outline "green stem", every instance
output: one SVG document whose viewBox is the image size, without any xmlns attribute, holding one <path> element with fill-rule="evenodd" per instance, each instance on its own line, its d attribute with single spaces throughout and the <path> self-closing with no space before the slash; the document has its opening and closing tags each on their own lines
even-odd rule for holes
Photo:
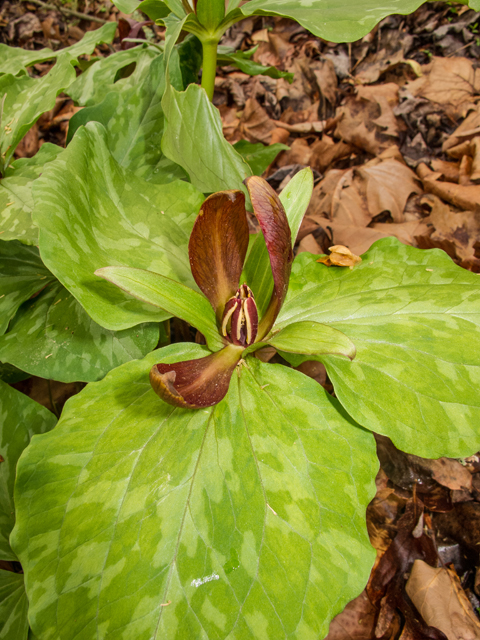
<svg viewBox="0 0 480 640">
<path fill-rule="evenodd" d="M 218 39 L 209 39 L 202 41 L 203 53 L 202 81 L 201 85 L 205 90 L 210 101 L 212 101 L 214 92 L 217 63 L 217 53 Z"/>
</svg>

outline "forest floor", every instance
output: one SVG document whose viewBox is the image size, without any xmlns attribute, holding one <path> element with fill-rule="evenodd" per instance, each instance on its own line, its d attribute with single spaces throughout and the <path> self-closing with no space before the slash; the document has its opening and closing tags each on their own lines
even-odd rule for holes
<svg viewBox="0 0 480 640">
<path fill-rule="evenodd" d="M 294 73 L 294 82 L 262 76 L 251 77 L 230 66 L 219 69 L 214 100 L 221 113 L 226 138 L 233 143 L 242 139 L 267 145 L 278 141 L 289 146 L 264 173 L 273 187 L 280 190 L 303 166 L 312 166 L 315 178 L 314 194 L 299 234 L 297 250 L 323 255 L 331 245 L 347 245 L 354 254 L 362 254 L 378 238 L 394 235 L 404 243 L 423 248 L 441 247 L 459 265 L 480 274 L 480 15 L 460 4 L 427 3 L 411 16 L 390 16 L 359 42 L 338 45 L 317 39 L 291 20 L 252 17 L 230 28 L 221 44 L 246 51 L 257 45 L 253 60 Z M 387 438 L 376 438 L 381 468 L 377 477 L 377 494 L 367 510 L 368 530 L 378 558 L 365 591 L 332 622 L 328 640 L 361 640 L 480 639 L 480 454 L 461 460 L 427 460 L 399 452 Z M 126 16 L 107 0 L 83 0 L 55 5 L 36 0 L 20 2 L 4 0 L 0 9 L 0 42 L 33 50 L 46 46 L 56 49 L 73 43 L 105 21 L 118 21 L 120 30 L 113 46 L 101 45 L 94 54 L 101 57 L 128 45 L 121 42 L 126 36 L 162 41 L 164 29 L 151 24 L 139 25 L 143 15 Z M 80 108 L 61 94 L 54 109 L 42 116 L 17 149 L 16 157 L 32 157 L 46 140 L 64 146 L 70 117 Z M 76 386 L 30 379 L 16 386 L 50 408 L 53 401 L 60 407 L 77 390 Z M 322 364 L 306 362 L 300 369 L 332 392 Z M 35 65 L 35 73 L 42 75 L 51 67 L 50 63 Z"/>
</svg>

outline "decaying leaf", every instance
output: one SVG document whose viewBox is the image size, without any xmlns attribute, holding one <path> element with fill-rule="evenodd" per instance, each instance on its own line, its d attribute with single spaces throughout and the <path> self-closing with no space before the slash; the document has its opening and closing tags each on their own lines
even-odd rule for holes
<svg viewBox="0 0 480 640">
<path fill-rule="evenodd" d="M 328 248 L 332 252 L 327 256 L 316 261 L 322 263 L 328 266 L 346 266 L 353 270 L 354 266 L 362 261 L 360 257 L 352 253 L 347 247 L 340 245 L 335 245 Z"/>
<path fill-rule="evenodd" d="M 448 640 L 475 640 L 480 638 L 480 624 L 465 593 L 455 572 L 447 568 L 433 568 L 423 561 L 416 559 L 410 577 L 406 585 L 407 593 L 426 623 L 439 629 L 447 636 Z"/>
</svg>

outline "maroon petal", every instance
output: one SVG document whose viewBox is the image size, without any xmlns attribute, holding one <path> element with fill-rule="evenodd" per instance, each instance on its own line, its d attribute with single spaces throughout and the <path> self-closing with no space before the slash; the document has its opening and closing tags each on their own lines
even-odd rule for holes
<svg viewBox="0 0 480 640">
<path fill-rule="evenodd" d="M 187 408 L 199 408 L 213 406 L 222 400 L 228 391 L 231 376 L 237 364 L 241 358 L 243 348 L 230 345 L 219 351 L 203 358 L 170 364 L 159 363 L 153 366 L 150 372 L 150 382 L 154 390 L 161 399 L 172 405 Z"/>
<path fill-rule="evenodd" d="M 260 322 L 258 330 L 257 340 L 261 340 L 268 332 L 272 326 L 281 308 L 287 292 L 293 257 L 290 226 L 283 205 L 275 192 L 264 178 L 253 176 L 244 180 L 250 195 L 255 216 L 258 220 L 265 239 L 270 259 L 274 284 L 274 289 L 268 308 Z"/>
<path fill-rule="evenodd" d="M 204 202 L 196 220 L 189 240 L 189 254 L 192 273 L 196 283 L 212 305 L 220 322 L 225 305 L 237 290 L 248 246 L 249 234 L 244 195 L 241 191 L 223 191 L 211 195 Z"/>
</svg>

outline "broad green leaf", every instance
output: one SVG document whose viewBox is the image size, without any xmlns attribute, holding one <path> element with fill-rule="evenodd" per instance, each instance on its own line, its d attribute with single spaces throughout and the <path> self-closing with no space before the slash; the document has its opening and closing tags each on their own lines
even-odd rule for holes
<svg viewBox="0 0 480 640">
<path fill-rule="evenodd" d="M 464 3 L 466 4 L 475 11 L 480 11 L 480 0 L 471 0 L 467 3 L 468 2 L 461 2 L 462 4 Z"/>
<path fill-rule="evenodd" d="M 252 143 L 245 140 L 241 140 L 232 145 L 235 149 L 244 159 L 250 167 L 253 175 L 261 176 L 267 168 L 275 159 L 280 152 L 284 150 L 290 150 L 288 146 L 280 143 L 276 143 L 266 146 L 261 143 Z"/>
<path fill-rule="evenodd" d="M 201 25 L 209 32 L 214 32 L 225 16 L 225 0 L 196 0 L 196 11 L 197 17 Z"/>
<path fill-rule="evenodd" d="M 147 76 L 152 60 L 160 54 L 156 48 L 140 45 L 140 46 L 113 54 L 94 63 L 71 84 L 66 92 L 79 106 L 91 106 L 101 103 L 110 92 L 122 92 L 129 88 L 136 87 Z M 118 78 L 118 73 L 135 63 L 135 69 L 130 75 Z"/>
<path fill-rule="evenodd" d="M 185 343 L 155 352 L 140 362 L 129 362 L 69 400 L 57 429 L 33 441 L 20 462 L 16 487 L 17 523 L 11 541 L 25 571 L 31 626 L 41 640 L 86 640 L 94 637 L 147 639 L 224 638 L 323 638 L 333 616 L 365 586 L 375 554 L 369 543 L 365 522 L 365 508 L 376 491 L 373 480 L 378 466 L 372 434 L 354 424 L 321 386 L 296 371 L 250 358 L 234 373 L 227 398 L 214 408 L 197 411 L 176 409 L 160 401 L 148 384 L 148 371 L 154 363 L 202 357 L 206 349 Z"/>
<path fill-rule="evenodd" d="M 405 15 L 413 12 L 422 4 L 424 0 L 389 0 L 385 2 L 378 0 L 364 0 L 360 2 L 353 0 L 331 0 L 327 3 L 322 0 L 251 0 L 241 6 L 240 10 L 244 16 L 259 15 L 270 15 L 287 17 L 296 21 L 313 34 L 326 40 L 334 42 L 349 42 L 358 40 L 368 33 L 385 17 L 391 14 L 400 14 Z"/>
<path fill-rule="evenodd" d="M 51 430 L 55 426 L 56 420 L 55 416 L 42 406 L 32 400 L 27 396 L 14 389 L 4 382 L 0 380 L 0 454 L 2 458 L 0 465 L 0 560 L 17 560 L 16 556 L 11 549 L 9 543 L 9 536 L 15 522 L 15 510 L 13 496 L 16 473 L 17 461 L 33 435 Z"/>
<path fill-rule="evenodd" d="M 40 230 L 39 236 L 40 250 L 45 263 L 97 323 L 108 329 L 120 330 L 145 322 L 165 320 L 169 315 L 151 306 L 140 302 L 94 274 L 97 269 L 108 266 L 130 266 L 156 272 L 195 288 L 188 260 L 187 248 L 190 231 L 203 199 L 201 194 L 190 184 L 180 181 L 161 186 L 148 183 L 118 165 L 108 150 L 106 131 L 97 123 L 91 123 L 78 132 L 66 150 L 53 162 L 49 164 L 43 174 L 34 184 L 35 211 L 33 220 Z"/>
<path fill-rule="evenodd" d="M 8 571 L 0 570 L 0 640 L 27 640 L 29 632 L 29 626 L 27 617 L 28 607 L 28 602 L 25 591 L 24 578 L 24 574 L 18 574 Z"/>
<path fill-rule="evenodd" d="M 110 22 L 95 30 L 86 32 L 83 38 L 75 44 L 56 51 L 46 48 L 35 51 L 31 51 L 20 48 L 11 47 L 0 43 L 0 73 L 11 74 L 16 75 L 25 70 L 25 68 L 37 63 L 53 59 L 59 56 L 68 57 L 72 60 L 76 60 L 81 55 L 91 54 L 98 45 L 102 43 L 111 43 L 114 39 L 117 26 L 115 22 Z"/>
<path fill-rule="evenodd" d="M 217 326 L 215 313 L 209 301 L 201 294 L 173 280 L 149 271 L 124 267 L 104 267 L 95 273 L 141 301 L 159 307 L 171 315 L 182 319 L 196 328 L 204 335 L 211 350 L 216 351 L 224 347 L 224 341 L 220 338 Z"/>
<path fill-rule="evenodd" d="M 282 351 L 294 353 L 313 355 L 331 354 L 344 356 L 352 360 L 355 356 L 355 346 L 349 338 L 344 334 L 328 325 L 305 321 L 289 324 L 268 340 L 269 344 Z"/>
<path fill-rule="evenodd" d="M 69 86 L 75 78 L 75 71 L 69 56 L 60 56 L 51 71 L 41 78 L 35 79 L 28 76 L 16 77 L 10 74 L 0 76 L 0 101 L 6 93 L 3 111 L 2 124 L 0 131 L 0 149 L 2 156 L 0 169 L 2 173 L 8 165 L 17 145 L 41 114 L 54 106 L 56 97 L 62 90 Z"/>
<path fill-rule="evenodd" d="M 78 381 L 89 382 L 99 380 L 110 370 L 130 360 L 141 358 L 157 346 L 159 337 L 158 324 L 145 324 L 117 332 L 110 331 L 103 328 L 93 321 L 70 293 L 56 280 L 32 300 L 25 302 L 10 325 L 8 333 L 0 338 L 0 360 L 12 364 L 33 375 L 66 383 Z"/>
<path fill-rule="evenodd" d="M 354 269 L 323 266 L 315 262 L 315 256 L 301 254 L 294 262 L 287 298 L 276 323 L 276 329 L 300 321 L 312 321 L 330 325 L 346 334 L 356 346 L 357 354 L 352 363 L 335 356 L 312 357 L 324 362 L 338 398 L 350 414 L 365 427 L 390 437 L 400 449 L 425 457 L 464 456 L 478 450 L 480 443 L 480 402 L 477 390 L 480 383 L 480 283 L 478 276 L 455 265 L 445 253 L 439 250 L 424 251 L 400 244 L 395 238 L 377 241 Z"/>
<path fill-rule="evenodd" d="M 91 121 L 99 122 L 104 125 L 107 132 L 109 150 L 120 165 L 131 170 L 138 176 L 158 184 L 163 184 L 186 177 L 183 169 L 166 158 L 161 152 L 164 118 L 161 102 L 165 86 L 163 55 L 159 55 L 151 61 L 149 73 L 139 85 L 122 91 L 109 93 L 103 102 L 97 105 L 83 109 L 73 116 L 70 122 L 67 143 L 69 143 L 78 127 Z"/>
<path fill-rule="evenodd" d="M 152 20 L 156 21 L 165 17 L 170 13 L 169 7 L 161 0 L 143 0 L 136 8 L 141 11 L 145 14 Z"/>
<path fill-rule="evenodd" d="M 177 45 L 179 56 L 179 61 L 183 84 L 182 90 L 190 84 L 199 82 L 199 73 L 202 65 L 203 57 L 202 45 L 199 39 L 194 34 L 189 34 L 182 42 Z"/>
<path fill-rule="evenodd" d="M 242 277 L 252 290 L 255 296 L 260 317 L 264 314 L 269 302 L 273 289 L 273 280 L 268 252 L 263 235 L 260 231 L 252 246 L 247 259 Z M 310 201 L 313 188 L 313 175 L 310 168 L 305 168 L 294 176 L 280 194 L 280 199 L 285 209 L 292 235 L 292 246 L 294 245 L 303 217 Z"/>
<path fill-rule="evenodd" d="M 218 59 L 218 64 L 226 64 L 235 66 L 243 72 L 251 76 L 262 75 L 277 79 L 282 78 L 286 79 L 289 83 L 292 83 L 294 79 L 294 74 L 286 71 L 282 71 L 273 66 L 265 66 L 252 60 L 250 56 L 250 52 L 237 51 L 231 53 L 219 52 Z"/>
<path fill-rule="evenodd" d="M 64 150 L 60 147 L 46 142 L 33 158 L 24 158 L 14 161 L 6 171 L 6 177 L 0 181 L 0 234 L 3 241 L 18 239 L 25 244 L 34 245 L 38 244 L 38 230 L 33 224 L 31 216 L 33 206 L 32 183 L 41 173 L 46 163 L 52 161 Z"/>
<path fill-rule="evenodd" d="M 113 2 L 118 9 L 122 12 L 127 14 L 132 13 L 138 8 L 139 4 L 139 0 L 113 0 Z"/>
<path fill-rule="evenodd" d="M 9 384 L 14 384 L 30 377 L 30 374 L 24 372 L 10 364 L 0 362 L 0 379 Z"/>
<path fill-rule="evenodd" d="M 185 92 L 178 92 L 173 87 L 168 86 L 162 101 L 166 122 L 162 145 L 162 149 L 166 156 L 184 168 L 194 186 L 204 193 L 210 193 L 227 189 L 241 189 L 247 193 L 242 181 L 251 174 L 249 166 L 224 138 L 220 116 L 217 110 L 208 99 L 204 90 L 199 85 L 190 85 Z"/>
<path fill-rule="evenodd" d="M 14 316 L 21 304 L 37 293 L 48 284 L 56 279 L 45 267 L 40 258 L 36 247 L 28 247 L 17 241 L 6 242 L 0 241 L 0 336 L 6 331 L 9 321 Z"/>
</svg>

